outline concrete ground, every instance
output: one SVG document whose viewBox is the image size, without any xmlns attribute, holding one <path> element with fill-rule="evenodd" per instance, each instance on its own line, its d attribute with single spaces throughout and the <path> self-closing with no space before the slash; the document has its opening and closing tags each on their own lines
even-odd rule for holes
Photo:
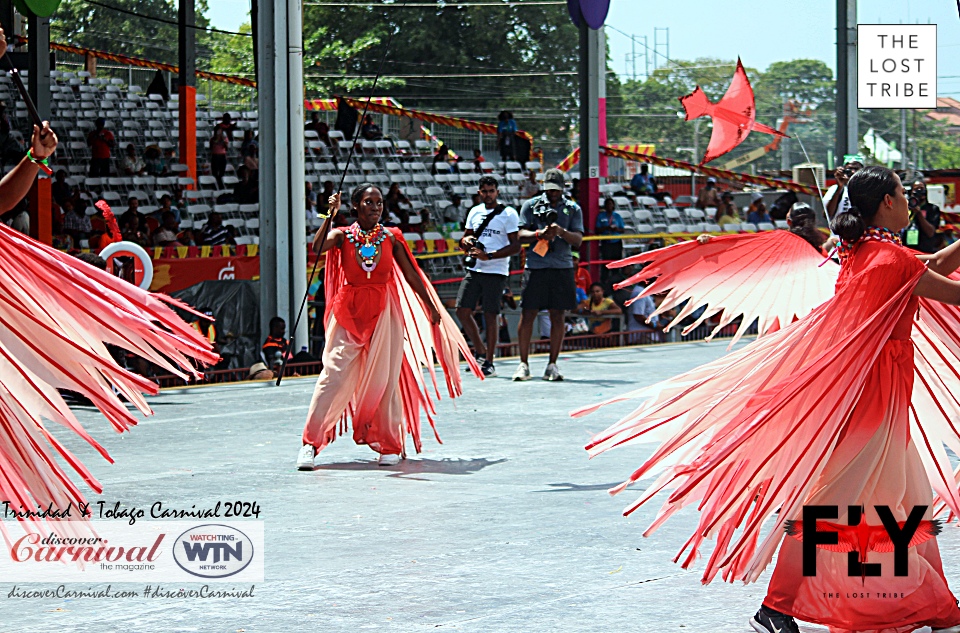
<svg viewBox="0 0 960 633">
<path fill-rule="evenodd" d="M 80 411 L 80 419 L 117 459 L 111 466 L 75 440 L 69 442 L 104 484 L 103 500 L 143 507 L 159 500 L 171 506 L 210 505 L 219 500 L 257 500 L 265 523 L 265 582 L 257 584 L 254 598 L 243 600 L 19 600 L 6 597 L 11 585 L 0 579 L 0 631 L 268 632 L 381 630 L 385 631 L 552 632 L 675 631 L 685 633 L 743 632 L 763 597 L 769 572 L 756 585 L 699 584 L 702 563 L 688 573 L 670 561 L 695 525 L 695 512 L 683 512 L 650 538 L 640 537 L 659 505 L 651 504 L 627 519 L 619 514 L 637 492 L 610 497 L 605 491 L 625 478 L 653 450 L 650 445 L 627 447 L 589 461 L 582 445 L 634 405 L 626 403 L 576 421 L 567 415 L 571 409 L 665 378 L 724 354 L 726 343 L 697 343 L 562 355 L 559 365 L 567 380 L 558 384 L 540 381 L 546 358 L 532 358 L 533 381 L 510 382 L 517 361 L 498 362 L 499 377 L 482 383 L 468 378 L 463 400 L 441 400 L 438 426 L 444 445 L 424 437 L 424 451 L 394 468 L 378 468 L 373 452 L 344 436 L 319 455 L 314 472 L 297 472 L 294 465 L 314 379 L 287 379 L 279 389 L 269 382 L 166 391 L 151 401 L 157 413 L 129 434 L 117 436 L 93 410 Z M 948 578 L 960 585 L 960 536 L 950 527 L 939 539 Z M 803 626 L 804 633 L 826 631 L 819 627 Z"/>
</svg>

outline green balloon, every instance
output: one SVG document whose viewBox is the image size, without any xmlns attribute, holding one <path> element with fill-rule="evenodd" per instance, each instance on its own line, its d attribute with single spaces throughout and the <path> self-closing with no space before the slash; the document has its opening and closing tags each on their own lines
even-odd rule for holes
<svg viewBox="0 0 960 633">
<path fill-rule="evenodd" d="M 28 16 L 33 15 L 44 18 L 52 16 L 60 4 L 61 0 L 14 0 L 14 5 L 20 13 Z"/>
</svg>

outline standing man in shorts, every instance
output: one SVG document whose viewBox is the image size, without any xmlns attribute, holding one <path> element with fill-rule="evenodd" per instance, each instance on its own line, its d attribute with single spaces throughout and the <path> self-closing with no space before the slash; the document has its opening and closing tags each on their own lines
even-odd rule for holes
<svg viewBox="0 0 960 633">
<path fill-rule="evenodd" d="M 498 320 L 503 292 L 509 277 L 509 258 L 522 250 L 518 235 L 518 215 L 515 209 L 498 203 L 498 184 L 496 178 L 484 175 L 479 181 L 479 193 L 482 203 L 469 211 L 465 224 L 465 231 L 459 247 L 469 256 L 464 265 L 467 270 L 459 289 L 456 306 L 456 313 L 465 333 L 472 343 L 479 360 L 483 356 L 482 371 L 485 377 L 497 376 L 493 361 L 499 334 Z M 478 301 L 481 303 L 486 332 L 486 346 L 482 340 L 477 324 L 473 317 Z"/>
<path fill-rule="evenodd" d="M 519 328 L 519 341 L 521 362 L 513 378 L 517 382 L 531 379 L 528 357 L 533 327 L 538 311 L 546 309 L 550 317 L 550 350 L 549 361 L 543 379 L 550 381 L 559 381 L 563 379 L 556 365 L 565 332 L 564 312 L 577 308 L 574 264 L 572 251 L 580 248 L 584 230 L 581 210 L 578 204 L 564 195 L 564 175 L 559 169 L 550 169 L 545 173 L 543 193 L 526 201 L 521 208 L 519 238 L 522 243 L 535 245 L 526 253 L 526 282 L 522 297 L 522 310 Z"/>
</svg>

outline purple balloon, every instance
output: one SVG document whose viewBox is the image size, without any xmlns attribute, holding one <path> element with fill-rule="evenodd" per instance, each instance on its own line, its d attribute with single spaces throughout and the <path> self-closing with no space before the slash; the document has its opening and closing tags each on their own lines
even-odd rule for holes
<svg viewBox="0 0 960 633">
<path fill-rule="evenodd" d="M 580 14 L 590 28 L 597 30 L 603 27 L 606 18 L 609 10 L 610 0 L 578 0 L 579 3 Z M 571 4 L 577 0 L 568 0 L 568 6 Z M 578 20 L 574 19 L 575 24 L 579 25 Z"/>
<path fill-rule="evenodd" d="M 580 8 L 580 0 L 567 0 L 568 10 L 570 16 L 574 24 L 579 28 L 581 23 L 582 18 Z"/>
</svg>

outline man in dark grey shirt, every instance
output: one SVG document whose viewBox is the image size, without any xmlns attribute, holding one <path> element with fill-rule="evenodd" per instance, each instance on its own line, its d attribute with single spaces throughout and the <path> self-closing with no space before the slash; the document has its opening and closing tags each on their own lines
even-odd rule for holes
<svg viewBox="0 0 960 633">
<path fill-rule="evenodd" d="M 551 319 L 549 360 L 543 380 L 558 381 L 563 379 L 556 365 L 565 332 L 564 312 L 576 308 L 575 272 L 572 251 L 580 247 L 584 231 L 581 208 L 564 195 L 564 176 L 560 170 L 552 169 L 545 172 L 543 193 L 526 201 L 521 208 L 519 238 L 522 243 L 535 245 L 526 254 L 526 281 L 522 297 L 522 311 L 519 329 L 519 341 L 521 362 L 513 377 L 515 381 L 529 380 L 531 376 L 528 363 L 528 355 L 534 322 L 539 311 L 547 310 Z"/>
</svg>

